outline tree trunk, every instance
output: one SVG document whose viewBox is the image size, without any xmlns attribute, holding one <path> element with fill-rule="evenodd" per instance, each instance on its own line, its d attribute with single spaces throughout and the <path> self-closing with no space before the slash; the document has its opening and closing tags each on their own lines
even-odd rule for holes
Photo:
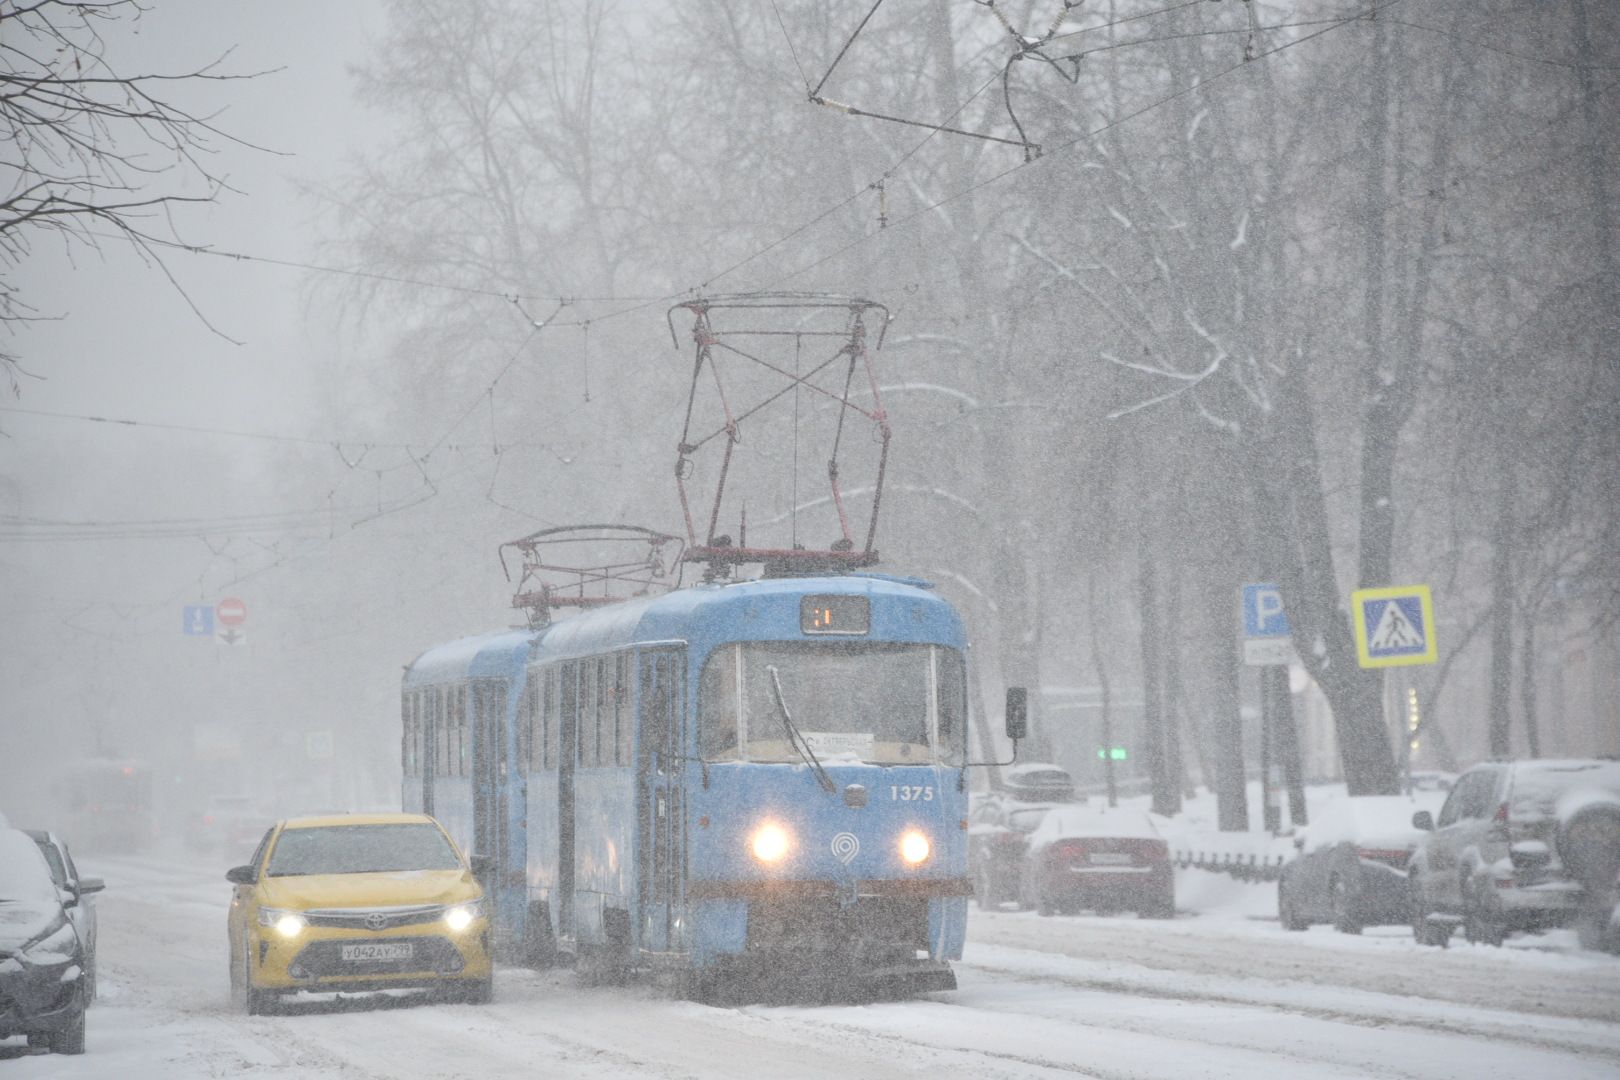
<svg viewBox="0 0 1620 1080">
<path fill-rule="evenodd" d="M 1090 636 L 1091 654 L 1099 686 L 1101 703 L 1100 746 L 1104 751 L 1102 756 L 1108 805 L 1113 808 L 1118 805 L 1116 776 L 1116 765 L 1110 751 L 1114 744 L 1113 735 L 1111 684 L 1102 651 L 1096 600 L 1096 573 L 1094 568 L 1087 577 L 1087 617 Z"/>
<path fill-rule="evenodd" d="M 1138 605 L 1141 621 L 1140 647 L 1142 664 L 1143 716 L 1141 739 L 1142 755 L 1150 777 L 1153 813 L 1169 815 L 1172 800 L 1165 748 L 1161 642 L 1161 615 L 1159 611 L 1155 558 L 1144 536 L 1144 541 L 1139 552 L 1138 586 Z"/>
<path fill-rule="evenodd" d="M 1219 830 L 1246 832 L 1249 827 L 1239 679 L 1240 668 L 1232 634 L 1231 590 L 1217 583 L 1206 586 L 1202 600 L 1205 630 L 1203 639 L 1212 652 L 1210 663 L 1214 677 L 1210 705 L 1211 713 L 1208 736 L 1214 759 L 1214 774 L 1211 782 L 1217 798 L 1217 821 Z"/>
<path fill-rule="evenodd" d="M 1186 786 L 1181 734 L 1185 702 L 1179 659 L 1181 640 L 1176 628 L 1182 625 L 1181 610 L 1181 583 L 1183 571 L 1180 562 L 1170 568 L 1165 601 L 1160 624 L 1163 672 L 1162 715 L 1161 720 L 1165 760 L 1166 790 L 1166 810 L 1161 811 L 1169 816 L 1182 811 L 1182 793 Z"/>
<path fill-rule="evenodd" d="M 1522 636 L 1521 687 L 1521 708 L 1528 753 L 1531 758 L 1541 758 L 1541 748 L 1536 697 L 1537 692 L 1536 671 L 1536 615 L 1532 609 L 1524 618 Z"/>
<path fill-rule="evenodd" d="M 1512 475 L 1509 469 L 1502 474 L 1496 515 L 1492 531 L 1491 587 L 1492 591 L 1490 685 L 1488 712 L 1489 752 L 1493 760 L 1511 759 L 1511 695 L 1513 652 L 1513 605 L 1512 543 L 1514 524 Z"/>
<path fill-rule="evenodd" d="M 1336 575 L 1327 507 L 1315 434 L 1315 413 L 1301 374 L 1292 368 L 1278 384 L 1279 414 L 1288 418 L 1264 444 L 1257 446 L 1251 471 L 1264 506 L 1261 517 L 1286 530 L 1292 543 L 1288 556 L 1277 564 L 1277 579 L 1290 620 L 1296 651 L 1321 688 L 1331 707 L 1347 788 L 1352 795 L 1398 794 L 1400 784 L 1393 751 L 1383 717 L 1381 682 L 1376 672 L 1359 668 L 1352 628 Z M 1284 463 L 1282 476 L 1278 471 L 1272 461 Z"/>
</svg>

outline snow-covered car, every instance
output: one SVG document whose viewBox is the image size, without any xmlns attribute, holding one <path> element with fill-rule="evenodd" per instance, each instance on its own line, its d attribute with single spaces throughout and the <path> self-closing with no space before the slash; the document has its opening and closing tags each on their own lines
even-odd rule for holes
<svg viewBox="0 0 1620 1080">
<path fill-rule="evenodd" d="M 1148 815 L 1136 810 L 1078 805 L 1055 806 L 1031 835 L 1021 868 L 1018 897 L 1021 908 L 1034 908 L 1040 915 L 1069 914 L 1086 908 L 1103 914 L 1127 909 L 1147 918 L 1171 918 L 1174 914 L 1174 877 L 1167 844 Z"/>
<path fill-rule="evenodd" d="M 1414 770 L 1409 775 L 1411 789 L 1416 792 L 1448 792 L 1457 780 L 1457 774 L 1438 770 Z"/>
<path fill-rule="evenodd" d="M 980 800 L 970 814 L 969 837 L 969 865 L 975 896 L 981 909 L 990 909 L 1017 899 L 1019 878 L 1030 835 L 1058 803 L 1026 803 L 998 796 Z"/>
<path fill-rule="evenodd" d="M 1007 797 L 1015 801 L 1045 803 L 1060 803 L 1073 801 L 1075 797 L 1074 783 L 1071 773 L 1059 766 L 1047 763 L 1022 763 L 1003 770 L 1001 776 L 1002 790 Z"/>
<path fill-rule="evenodd" d="M 93 1001 L 97 994 L 96 969 L 97 916 L 93 895 L 105 888 L 102 879 L 81 876 L 64 841 L 54 833 L 43 830 L 22 830 L 36 842 L 50 869 L 53 881 L 64 898 L 64 906 L 83 946 L 87 999 Z"/>
<path fill-rule="evenodd" d="M 969 840 L 969 869 L 979 907 L 988 909 L 1016 899 L 1023 861 L 1030 835 L 1053 807 L 1073 801 L 1075 788 L 1070 774 L 1057 765 L 1026 762 L 1003 771 L 999 788 L 974 800 L 970 811 Z"/>
<path fill-rule="evenodd" d="M 489 1002 L 492 991 L 492 942 L 484 895 L 469 864 L 439 823 L 426 814 L 394 814 L 299 817 L 278 823 L 260 843 L 249 864 L 232 868 L 225 877 L 236 887 L 228 916 L 229 970 L 233 994 L 249 1015 L 272 1012 L 284 992 L 303 990 L 322 992 L 435 987 L 476 1005 Z"/>
<path fill-rule="evenodd" d="M 30 1046 L 44 1046 L 58 1053 L 79 1054 L 85 1051 L 85 1012 L 89 1004 L 83 947 L 66 906 L 67 896 L 58 889 L 46 859 L 35 840 L 20 830 L 0 828 L 0 1038 L 25 1035 Z M 93 892 L 99 885 L 84 881 L 80 891 Z"/>
<path fill-rule="evenodd" d="M 1403 796 L 1353 796 L 1328 802 L 1295 836 L 1296 855 L 1283 866 L 1278 885 L 1278 913 L 1283 929 L 1301 931 L 1316 923 L 1331 923 L 1338 931 L 1355 935 L 1368 925 L 1405 924 L 1409 917 L 1406 866 L 1423 833 L 1411 823 L 1414 814 L 1426 801 Z"/>
<path fill-rule="evenodd" d="M 1425 833 L 1412 857 L 1409 872 L 1409 916 L 1419 943 L 1444 945 L 1459 922 L 1470 941 L 1499 944 L 1509 932 L 1563 925 L 1572 921 L 1583 903 L 1583 885 L 1564 859 L 1576 849 L 1567 826 L 1581 820 L 1597 822 L 1601 833 L 1604 807 L 1620 806 L 1620 762 L 1601 760 L 1529 760 L 1509 763 L 1493 762 L 1474 767 L 1460 776 L 1436 819 L 1424 810 L 1414 815 L 1413 824 Z"/>
<path fill-rule="evenodd" d="M 252 797 L 243 795 L 219 795 L 211 798 L 202 810 L 187 820 L 186 843 L 192 850 L 241 854 L 251 852 L 274 822 L 274 816 L 264 811 Z"/>
</svg>

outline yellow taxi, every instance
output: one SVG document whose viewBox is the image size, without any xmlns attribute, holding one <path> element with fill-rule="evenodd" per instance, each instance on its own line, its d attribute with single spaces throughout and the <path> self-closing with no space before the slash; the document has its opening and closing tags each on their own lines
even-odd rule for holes
<svg viewBox="0 0 1620 1080">
<path fill-rule="evenodd" d="M 492 994 L 491 931 L 483 893 L 467 861 L 438 822 L 425 815 L 403 813 L 306 817 L 281 821 L 267 832 L 249 864 L 232 868 L 225 877 L 235 886 L 228 918 L 232 994 L 250 1015 L 273 1011 L 283 993 L 304 990 L 322 992 L 439 986 L 460 1000 L 487 1004 Z"/>
</svg>

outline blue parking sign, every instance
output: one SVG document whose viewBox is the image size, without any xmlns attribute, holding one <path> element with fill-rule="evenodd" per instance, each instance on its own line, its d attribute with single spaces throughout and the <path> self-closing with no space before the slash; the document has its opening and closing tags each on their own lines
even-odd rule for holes
<svg viewBox="0 0 1620 1080">
<path fill-rule="evenodd" d="M 1242 591 L 1242 612 L 1245 637 L 1256 638 L 1289 637 L 1291 630 L 1278 587 L 1272 584 L 1244 584 Z"/>
<path fill-rule="evenodd" d="M 214 636 L 214 608 L 210 605 L 188 605 L 183 607 L 183 633 L 188 636 Z"/>
</svg>

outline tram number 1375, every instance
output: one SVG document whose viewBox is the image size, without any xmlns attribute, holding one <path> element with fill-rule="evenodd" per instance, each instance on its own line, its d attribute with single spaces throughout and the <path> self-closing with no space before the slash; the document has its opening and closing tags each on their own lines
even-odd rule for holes
<svg viewBox="0 0 1620 1080">
<path fill-rule="evenodd" d="M 891 785 L 891 801 L 932 801 L 934 797 L 934 790 L 931 786 L 915 785 Z"/>
</svg>

